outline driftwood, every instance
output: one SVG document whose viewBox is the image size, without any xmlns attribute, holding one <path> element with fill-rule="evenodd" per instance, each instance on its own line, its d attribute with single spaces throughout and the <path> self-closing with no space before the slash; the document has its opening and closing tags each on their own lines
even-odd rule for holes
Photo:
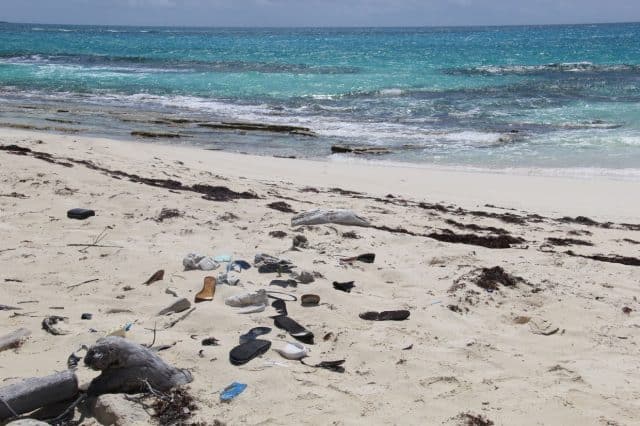
<svg viewBox="0 0 640 426">
<path fill-rule="evenodd" d="M 310 225 L 314 225 L 332 223 L 344 225 L 358 226 L 367 227 L 372 225 L 365 219 L 356 215 L 353 211 L 342 209 L 333 209 L 327 210 L 315 209 L 309 211 L 303 212 L 293 217 L 291 222 L 293 226 Z"/>
<path fill-rule="evenodd" d="M 68 370 L 63 372 L 40 378 L 32 378 L 26 379 L 20 382 L 0 389 L 0 420 L 4 420 L 11 417 L 32 411 L 41 407 L 72 399 L 78 394 L 78 382 L 74 372 Z"/>
<path fill-rule="evenodd" d="M 120 337 L 110 336 L 98 340 L 96 344 L 89 349 L 85 358 L 85 364 L 95 370 L 99 370 L 103 372 L 91 382 L 88 389 L 88 394 L 92 396 L 110 393 L 136 393 L 148 391 L 150 387 L 155 390 L 163 392 L 177 386 L 187 384 L 193 380 L 190 371 L 178 369 L 165 363 L 156 353 L 141 345 Z"/>
<path fill-rule="evenodd" d="M 366 154 L 376 154 L 374 155 L 388 154 L 392 152 L 388 149 L 383 147 L 361 146 L 340 145 L 331 145 L 331 153 L 343 153 Z"/>
<path fill-rule="evenodd" d="M 19 347 L 22 343 L 32 332 L 24 328 L 21 328 L 9 334 L 0 337 L 0 352 L 9 349 Z"/>
</svg>

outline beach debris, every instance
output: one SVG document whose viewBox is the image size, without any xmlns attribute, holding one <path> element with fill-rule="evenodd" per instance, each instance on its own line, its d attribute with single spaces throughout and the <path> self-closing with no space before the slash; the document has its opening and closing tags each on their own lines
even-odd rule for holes
<svg viewBox="0 0 640 426">
<path fill-rule="evenodd" d="M 544 319 L 536 318 L 538 319 L 531 319 L 529 322 L 529 326 L 532 333 L 540 335 L 549 336 L 554 334 L 558 332 L 559 328 L 554 326 L 548 321 Z"/>
<path fill-rule="evenodd" d="M 217 338 L 213 337 L 210 337 L 203 339 L 201 343 L 204 346 L 219 346 L 219 341 Z"/>
<path fill-rule="evenodd" d="M 521 282 L 526 282 L 523 278 L 509 274 L 501 266 L 496 266 L 491 268 L 483 268 L 479 270 L 479 274 L 475 279 L 475 284 L 478 286 L 487 290 L 498 290 L 500 285 L 508 287 L 514 287 Z"/>
<path fill-rule="evenodd" d="M 240 336 L 239 339 L 239 343 L 241 344 L 246 342 L 247 341 L 255 339 L 260 336 L 263 335 L 267 334 L 271 332 L 271 328 L 269 327 L 259 326 L 261 327 L 255 327 L 251 329 L 246 333 Z"/>
<path fill-rule="evenodd" d="M 355 286 L 354 281 L 344 282 L 338 282 L 334 281 L 333 284 L 333 288 L 344 292 L 350 293 L 351 291 Z"/>
<path fill-rule="evenodd" d="M 475 245 L 493 249 L 505 249 L 510 248 L 514 245 L 523 243 L 525 240 L 509 235 L 486 235 L 488 236 L 473 234 L 457 234 L 450 230 L 445 229 L 440 233 L 433 232 L 426 235 L 428 237 L 443 242 L 461 244 Z"/>
<path fill-rule="evenodd" d="M 282 239 L 286 237 L 287 235 L 287 233 L 283 231 L 279 230 L 275 230 L 277 231 L 270 231 L 268 235 L 274 238 Z"/>
<path fill-rule="evenodd" d="M 177 288 L 173 287 L 168 287 L 165 289 L 165 293 L 173 296 L 174 297 L 178 297 L 178 295 Z"/>
<path fill-rule="evenodd" d="M 53 316 L 49 316 L 42 320 L 42 328 L 46 331 L 53 335 L 64 335 L 69 334 L 69 332 L 61 329 L 56 326 L 59 322 L 64 322 L 68 318 L 54 315 Z"/>
<path fill-rule="evenodd" d="M 258 273 L 276 273 L 280 274 L 285 273 L 292 273 L 292 268 L 296 268 L 289 260 L 279 259 L 267 254 L 261 253 L 255 255 L 254 260 L 254 266 L 258 267 Z"/>
<path fill-rule="evenodd" d="M 292 248 L 295 249 L 305 249 L 309 247 L 309 243 L 307 237 L 303 235 L 296 235 L 293 237 Z"/>
<path fill-rule="evenodd" d="M 315 294 L 305 294 L 300 297 L 301 302 L 301 305 L 307 307 L 313 306 L 317 306 L 319 304 L 320 300 L 320 296 L 319 296 Z"/>
<path fill-rule="evenodd" d="M 217 262 L 221 263 L 226 262 L 231 262 L 232 258 L 232 256 L 227 254 L 221 254 L 223 255 L 218 255 L 213 257 L 213 259 Z"/>
<path fill-rule="evenodd" d="M 482 415 L 475 414 L 469 413 L 461 413 L 457 416 L 457 420 L 461 422 L 462 426 L 493 426 L 494 422 Z"/>
<path fill-rule="evenodd" d="M 341 264 L 342 263 L 352 263 L 356 261 L 367 263 L 371 264 L 374 263 L 375 258 L 375 254 L 373 253 L 366 253 L 364 254 L 352 257 L 344 258 L 340 259 Z"/>
<path fill-rule="evenodd" d="M 174 208 L 162 208 L 160 212 L 156 218 L 154 220 L 157 222 L 162 222 L 165 220 L 183 216 L 185 214 L 184 213 Z"/>
<path fill-rule="evenodd" d="M 242 393 L 247 387 L 247 385 L 242 383 L 237 382 L 233 382 L 233 383 L 223 389 L 220 393 L 220 402 L 228 402 L 230 401 Z"/>
<path fill-rule="evenodd" d="M 22 308 L 18 307 L 11 306 L 2 304 L 0 304 L 0 311 L 7 310 L 7 311 L 12 310 L 22 310 Z"/>
<path fill-rule="evenodd" d="M 153 274 L 148 280 L 143 283 L 147 285 L 148 285 L 153 283 L 157 281 L 162 281 L 164 278 L 164 269 L 160 269 Z"/>
<path fill-rule="evenodd" d="M 622 308 L 622 312 L 625 314 L 629 315 L 633 310 L 630 307 L 626 306 Z"/>
<path fill-rule="evenodd" d="M 340 145 L 331 145 L 331 153 L 351 153 L 360 155 L 365 154 L 373 154 L 375 155 L 388 154 L 393 152 L 387 148 L 382 147 L 370 146 L 362 146 Z"/>
<path fill-rule="evenodd" d="M 277 352 L 283 357 L 290 360 L 299 360 L 303 358 L 308 356 L 308 351 L 306 347 L 300 343 L 296 342 L 288 342 L 283 348 L 273 349 Z"/>
<path fill-rule="evenodd" d="M 81 319 L 84 320 L 91 320 L 93 316 L 93 314 L 89 313 L 82 313 L 81 315 Z"/>
<path fill-rule="evenodd" d="M 310 331 L 306 329 L 294 320 L 286 315 L 278 315 L 280 316 L 273 317 L 275 326 L 280 329 L 287 331 L 291 336 L 300 341 L 304 343 L 310 344 L 314 344 L 314 334 Z"/>
<path fill-rule="evenodd" d="M 292 209 L 291 205 L 283 201 L 277 201 L 279 202 L 274 202 L 267 204 L 267 207 L 272 209 L 286 213 L 296 213 L 296 211 Z"/>
<path fill-rule="evenodd" d="M 185 311 L 191 307 L 191 303 L 188 299 L 184 298 L 180 298 L 169 305 L 160 311 L 156 315 L 161 316 L 173 313 L 179 313 Z"/>
<path fill-rule="evenodd" d="M 311 367 L 327 369 L 327 370 L 340 373 L 344 373 L 345 369 L 343 366 L 346 360 L 342 360 L 328 361 L 323 361 L 317 364 L 312 365 L 304 363 L 304 360 L 300 360 L 301 364 Z"/>
<path fill-rule="evenodd" d="M 232 271 L 228 272 L 222 272 L 218 274 L 217 279 L 217 283 L 231 285 L 231 286 L 235 286 L 239 284 L 240 280 L 240 276 L 236 272 Z"/>
<path fill-rule="evenodd" d="M 66 370 L 49 376 L 29 378 L 0 389 L 0 421 L 31 412 L 39 408 L 70 400 L 76 397 L 78 393 L 78 381 L 74 372 L 70 370 Z"/>
<path fill-rule="evenodd" d="M 271 346 L 271 342 L 266 340 L 256 339 L 250 339 L 232 349 L 229 354 L 229 360 L 232 365 L 242 365 L 267 352 Z"/>
<path fill-rule="evenodd" d="M 593 246 L 594 244 L 588 241 L 584 240 L 577 239 L 571 238 L 560 238 L 548 237 L 546 240 L 547 244 L 555 246 L 565 246 L 574 245 L 589 246 Z"/>
<path fill-rule="evenodd" d="M 368 227 L 372 225 L 367 220 L 355 214 L 353 211 L 344 209 L 331 209 L 327 210 L 321 209 L 313 209 L 294 216 L 291 221 L 291 226 L 311 225 L 315 225 L 332 223 L 342 225 Z"/>
<path fill-rule="evenodd" d="M 137 343 L 115 336 L 110 336 L 98 340 L 95 345 L 89 348 L 84 360 L 85 365 L 94 370 L 100 370 L 101 374 L 92 380 L 88 389 L 88 394 L 93 396 L 108 393 L 136 393 L 148 391 L 149 388 L 163 392 L 180 385 L 188 384 L 193 380 L 190 371 L 178 369 L 166 363 L 153 351 Z"/>
<path fill-rule="evenodd" d="M 93 216 L 95 216 L 95 211 L 93 210 L 81 208 L 75 208 L 67 211 L 67 217 L 73 219 L 83 220 Z"/>
<path fill-rule="evenodd" d="M 243 260 L 235 260 L 233 261 L 229 261 L 229 262 L 226 269 L 228 272 L 231 271 L 241 272 L 243 270 L 247 270 L 251 268 L 251 266 L 247 261 Z M 216 259 L 218 258 L 217 256 Z"/>
<path fill-rule="evenodd" d="M 225 305 L 233 307 L 251 307 L 255 308 L 260 307 L 266 307 L 268 303 L 268 297 L 265 289 L 260 289 L 253 293 L 244 293 L 228 297 L 225 300 Z"/>
<path fill-rule="evenodd" d="M 406 320 L 410 316 L 410 312 L 407 310 L 394 310 L 390 311 L 384 311 L 380 312 L 374 311 L 369 311 L 358 314 L 361 319 L 372 321 L 386 321 L 390 320 L 395 321 L 399 321 Z"/>
<path fill-rule="evenodd" d="M 273 285 L 278 286 L 283 288 L 292 287 L 297 287 L 298 283 L 296 280 L 292 279 L 285 280 L 279 279 L 275 279 L 277 280 L 272 280 L 269 285 Z"/>
<path fill-rule="evenodd" d="M 610 255 L 608 256 L 599 254 L 595 255 L 583 255 L 577 254 L 571 250 L 563 252 L 570 256 L 584 258 L 602 262 L 612 263 L 616 263 L 629 266 L 640 266 L 640 258 L 631 257 L 616 255 Z"/>
<path fill-rule="evenodd" d="M 258 305 L 251 305 L 241 310 L 237 311 L 240 314 L 250 314 L 262 312 L 266 309 L 267 305 L 265 304 L 262 304 Z"/>
<path fill-rule="evenodd" d="M 212 276 L 208 276 L 204 278 L 203 288 L 195 295 L 195 302 L 198 303 L 204 301 L 209 301 L 213 300 L 215 292 L 216 283 L 216 279 Z"/>
<path fill-rule="evenodd" d="M 299 273 L 293 273 L 292 276 L 297 282 L 304 284 L 309 284 L 315 281 L 315 279 L 313 273 L 306 271 L 302 271 Z"/>
<path fill-rule="evenodd" d="M 208 271 L 216 269 L 221 265 L 211 257 L 194 253 L 190 253 L 185 256 L 183 260 L 183 264 L 185 271 L 194 270 L 199 270 Z"/>
<path fill-rule="evenodd" d="M 272 302 L 271 306 L 275 309 L 278 314 L 283 315 L 287 315 L 288 313 L 286 307 L 286 302 L 281 299 L 277 299 Z"/>
<path fill-rule="evenodd" d="M 0 352 L 5 350 L 17 348 L 21 346 L 31 334 L 30 330 L 24 328 L 20 328 L 8 334 L 0 336 Z"/>
</svg>

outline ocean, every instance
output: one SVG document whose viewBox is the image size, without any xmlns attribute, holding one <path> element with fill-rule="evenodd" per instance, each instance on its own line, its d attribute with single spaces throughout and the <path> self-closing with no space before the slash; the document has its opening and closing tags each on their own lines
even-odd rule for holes
<svg viewBox="0 0 640 426">
<path fill-rule="evenodd" d="M 0 125 L 130 139 L 132 131 L 167 133 L 179 137 L 154 139 L 138 138 L 141 142 L 183 144 L 228 151 L 348 161 L 369 161 L 496 171 L 523 170 L 542 173 L 608 174 L 640 178 L 640 24 L 543 26 L 421 28 L 193 28 L 76 26 L 27 24 L 0 24 Z M 315 135 L 201 127 L 199 123 L 224 121 L 267 123 L 308 127 Z M 332 144 L 388 148 L 388 152 L 377 155 L 330 154 Z"/>
</svg>

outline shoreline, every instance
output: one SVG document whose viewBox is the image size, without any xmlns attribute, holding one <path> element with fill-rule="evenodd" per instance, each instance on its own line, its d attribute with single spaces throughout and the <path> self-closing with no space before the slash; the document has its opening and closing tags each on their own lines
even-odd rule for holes
<svg viewBox="0 0 640 426">
<path fill-rule="evenodd" d="M 461 426 L 470 416 L 508 425 L 633 423 L 640 415 L 636 397 L 640 392 L 638 347 L 638 273 L 640 266 L 640 201 L 629 196 L 638 192 L 636 183 L 603 179 L 586 180 L 437 171 L 250 156 L 176 146 L 19 131 L 0 132 L 0 282 L 5 304 L 18 310 L 0 310 L 0 337 L 24 327 L 32 334 L 19 348 L 0 351 L 0 387 L 24 378 L 66 370 L 69 354 L 130 323 L 127 340 L 166 348 L 157 354 L 168 363 L 190 372 L 194 380 L 188 387 L 197 407 L 191 420 L 211 424 L 214 418 L 227 424 L 317 424 L 319 419 L 334 425 L 404 424 Z M 305 364 L 282 358 L 276 351 L 294 338 L 275 326 L 275 308 L 244 315 L 225 303 L 225 298 L 263 289 L 283 291 L 297 300 L 285 302 L 289 316 L 316 335 Z M 184 270 L 183 257 L 193 252 L 247 261 L 252 267 L 239 273 L 236 287 L 218 282 L 213 301 L 193 302 L 207 276 L 217 277 L 226 264 L 213 271 Z M 347 207 L 368 220 L 372 226 L 359 227 L 338 225 L 292 226 L 294 212 Z M 231 365 L 229 358 L 241 335 L 256 326 L 273 328 L 264 338 L 272 343 L 271 350 L 243 365 Z M 292 261 L 296 271 L 309 272 L 314 281 L 281 288 L 271 282 L 296 276 L 260 273 L 253 257 L 261 252 Z M 369 321 L 360 316 L 365 311 L 409 310 L 410 316 L 403 321 Z M 232 403 L 219 403 L 219 391 L 235 381 L 249 385 Z M 180 296 L 191 302 L 192 313 L 158 314 Z M 41 328 L 43 320 L 52 314 L 66 318 L 56 326 L 68 334 L 52 335 Z M 96 215 L 85 220 L 67 219 L 66 211 L 78 207 L 95 209 Z M 307 366 L 345 359 L 343 373 Z M 81 362 L 76 372 L 82 386 L 97 375 Z M 343 263 L 340 258 L 375 253 L 374 263 Z M 302 294 L 319 295 L 320 305 L 311 308 L 299 304 Z M 143 284 L 158 269 L 164 270 L 164 280 Z M 339 291 L 332 284 L 354 282 L 352 292 Z M 203 346 L 205 338 L 215 338 L 219 345 Z M 90 416 L 85 424 L 98 425 Z M 483 276 L 497 272 L 495 280 Z"/>
<path fill-rule="evenodd" d="M 205 161 L 210 163 L 218 174 L 277 182 L 285 179 L 304 186 L 335 187 L 373 193 L 380 196 L 395 194 L 427 200 L 433 202 L 449 202 L 468 208 L 490 204 L 539 214 L 565 216 L 587 216 L 604 221 L 637 222 L 640 200 L 630 196 L 640 190 L 640 181 L 612 178 L 608 176 L 589 176 L 582 177 L 515 174 L 477 170 L 458 170 L 445 167 L 399 163 L 381 164 L 374 161 L 354 159 L 347 160 L 287 158 L 208 150 L 197 146 L 70 135 L 10 129 L 3 133 L 13 138 L 35 138 L 64 141 L 77 140 L 96 148 L 101 144 L 111 144 L 119 148 L 114 153 L 122 154 L 132 150 L 151 159 L 156 152 L 178 160 L 195 162 L 194 166 L 202 168 Z"/>
</svg>

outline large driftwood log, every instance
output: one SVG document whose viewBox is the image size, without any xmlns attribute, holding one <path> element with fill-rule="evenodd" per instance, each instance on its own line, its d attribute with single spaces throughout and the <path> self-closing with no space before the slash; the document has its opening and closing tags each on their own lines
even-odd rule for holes
<svg viewBox="0 0 640 426">
<path fill-rule="evenodd" d="M 72 399 L 78 392 L 78 384 L 77 379 L 73 371 L 69 370 L 40 378 L 29 378 L 15 384 L 0 389 L 0 421 L 14 416 L 14 414 L 21 414 L 30 412 L 41 407 Z"/>
<path fill-rule="evenodd" d="M 22 343 L 31 333 L 30 331 L 24 328 L 21 328 L 13 332 L 3 336 L 0 336 L 0 352 L 8 349 L 15 348 L 21 345 Z"/>
<path fill-rule="evenodd" d="M 89 349 L 85 358 L 85 364 L 95 370 L 102 370 L 101 374 L 89 384 L 88 395 L 99 395 L 109 393 L 135 393 L 148 391 L 150 385 L 154 390 L 166 391 L 174 387 L 192 382 L 192 377 L 190 371 L 178 369 L 165 363 L 156 353 L 141 345 L 117 336 L 111 336 L 97 340 L 96 344 Z"/>
</svg>

